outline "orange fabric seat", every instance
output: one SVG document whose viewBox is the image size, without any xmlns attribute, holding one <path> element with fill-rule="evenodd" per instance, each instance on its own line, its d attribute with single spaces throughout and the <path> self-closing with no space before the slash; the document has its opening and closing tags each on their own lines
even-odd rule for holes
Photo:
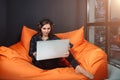
<svg viewBox="0 0 120 80">
<path fill-rule="evenodd" d="M 22 32 L 21 40 L 17 43 L 9 47 L 1 46 L 0 49 L 0 79 L 5 80 L 42 80 L 89 80 L 88 78 L 81 74 L 77 74 L 75 73 L 73 68 L 71 67 L 62 68 L 58 68 L 50 70 L 43 70 L 32 65 L 31 63 L 31 59 L 28 54 L 29 48 L 29 43 L 32 36 L 33 35 L 37 32 L 25 26 L 24 25 Z M 95 76 L 94 80 L 103 80 L 108 77 L 107 61 L 107 57 L 106 53 L 96 46 L 90 43 L 84 39 L 84 27 L 81 27 L 80 29 L 64 33 L 57 33 L 56 35 L 62 39 L 69 38 L 72 44 L 73 44 L 73 48 L 71 50 L 72 53 L 75 58 L 80 64 L 80 65 Z"/>
</svg>

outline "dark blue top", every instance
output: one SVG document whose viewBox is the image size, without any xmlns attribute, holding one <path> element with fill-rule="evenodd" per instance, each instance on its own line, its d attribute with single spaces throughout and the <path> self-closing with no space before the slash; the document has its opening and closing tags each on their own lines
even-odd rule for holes
<svg viewBox="0 0 120 80">
<path fill-rule="evenodd" d="M 31 39 L 30 43 L 29 54 L 32 58 L 32 63 L 36 66 L 43 69 L 51 69 L 59 67 L 66 67 L 66 65 L 65 64 L 60 62 L 61 58 L 59 58 L 44 60 L 36 61 L 35 57 L 33 56 L 33 52 L 36 52 L 36 45 L 37 41 L 43 41 L 39 35 L 40 34 L 35 34 Z M 79 64 L 77 62 L 72 55 L 71 53 L 68 58 L 66 58 L 72 65 L 74 68 Z M 52 37 L 48 37 L 50 38 L 46 40 L 54 40 L 61 39 L 56 36 L 54 34 Z M 72 47 L 72 44 L 70 44 L 70 47 Z"/>
</svg>

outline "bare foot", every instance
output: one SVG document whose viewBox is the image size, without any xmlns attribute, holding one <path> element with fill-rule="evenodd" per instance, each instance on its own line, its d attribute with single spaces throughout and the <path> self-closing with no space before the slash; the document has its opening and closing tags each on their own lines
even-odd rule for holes
<svg viewBox="0 0 120 80">
<path fill-rule="evenodd" d="M 81 73 L 90 79 L 93 79 L 94 77 L 92 74 L 88 72 L 79 65 L 77 67 L 76 65 L 75 72 L 77 73 Z"/>
</svg>

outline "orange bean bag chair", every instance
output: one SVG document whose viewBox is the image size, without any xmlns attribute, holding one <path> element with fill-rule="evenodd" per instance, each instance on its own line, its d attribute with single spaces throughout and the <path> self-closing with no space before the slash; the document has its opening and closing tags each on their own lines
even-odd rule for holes
<svg viewBox="0 0 120 80">
<path fill-rule="evenodd" d="M 22 34 L 21 36 L 21 40 L 15 44 L 14 44 L 9 47 L 1 46 L 0 49 L 0 80 L 90 80 L 82 74 L 77 74 L 75 73 L 73 68 L 72 67 L 58 68 L 50 70 L 45 70 L 38 68 L 33 65 L 32 66 L 31 58 L 28 54 L 29 48 L 29 43 L 31 38 L 36 32 L 36 31 L 25 26 L 23 26 Z M 69 38 L 71 43 L 73 44 L 73 48 L 71 48 L 71 53 L 72 51 L 73 55 L 83 68 L 94 75 L 94 80 L 103 80 L 108 77 L 107 61 L 107 57 L 106 53 L 96 46 L 90 43 L 84 39 L 84 27 L 79 28 L 79 29 L 63 33 L 57 33 L 56 35 L 62 39 Z"/>
</svg>

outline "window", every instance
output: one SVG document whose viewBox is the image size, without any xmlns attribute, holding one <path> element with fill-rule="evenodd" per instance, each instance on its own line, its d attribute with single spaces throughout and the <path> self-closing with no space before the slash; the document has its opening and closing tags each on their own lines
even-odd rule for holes
<svg viewBox="0 0 120 80">
<path fill-rule="evenodd" d="M 86 31 L 87 29 L 86 33 L 88 37 L 87 38 L 90 42 L 98 46 L 106 52 L 108 56 L 109 63 L 115 66 L 120 68 L 120 7 L 119 9 L 120 5 L 120 0 L 87 0 L 87 20 L 86 27 L 87 25 Z"/>
</svg>

